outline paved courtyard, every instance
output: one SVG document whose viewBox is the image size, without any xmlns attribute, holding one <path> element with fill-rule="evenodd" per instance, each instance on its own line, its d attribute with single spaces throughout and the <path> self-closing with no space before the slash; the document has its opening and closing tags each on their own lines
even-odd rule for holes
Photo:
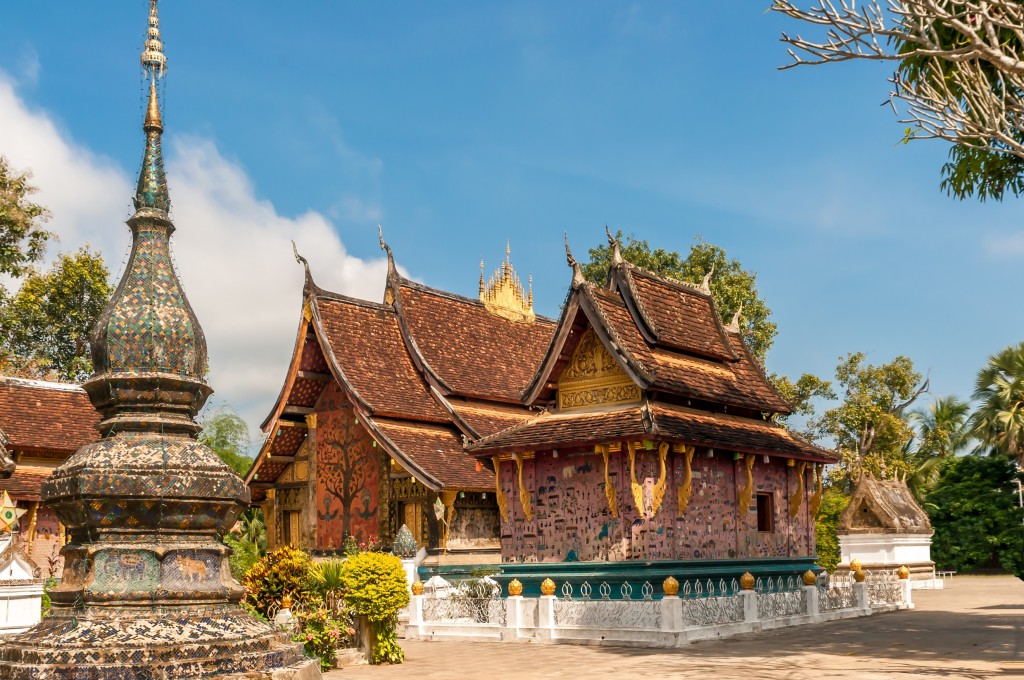
<svg viewBox="0 0 1024 680">
<path fill-rule="evenodd" d="M 917 609 L 812 626 L 797 627 L 723 641 L 703 642 L 672 651 L 561 645 L 403 641 L 407 663 L 397 666 L 362 666 L 343 668 L 326 674 L 326 678 L 424 679 L 459 678 L 665 678 L 744 678 L 800 680 L 831 678 L 881 679 L 886 678 L 991 678 L 995 676 L 1024 677 L 1024 583 L 1012 577 L 957 577 L 943 591 L 914 591 Z"/>
</svg>

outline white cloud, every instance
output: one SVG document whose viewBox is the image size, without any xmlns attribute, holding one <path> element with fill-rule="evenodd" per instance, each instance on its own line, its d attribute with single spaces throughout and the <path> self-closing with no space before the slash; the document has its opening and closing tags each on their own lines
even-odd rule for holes
<svg viewBox="0 0 1024 680">
<path fill-rule="evenodd" d="M 183 285 L 208 338 L 214 401 L 226 401 L 239 410 L 255 432 L 280 389 L 294 341 L 301 308 L 302 269 L 293 259 L 291 239 L 309 261 L 319 286 L 356 297 L 379 300 L 387 267 L 384 259 L 365 260 L 349 255 L 329 219 L 313 211 L 294 217 L 280 215 L 272 203 L 257 196 L 244 168 L 224 157 L 211 140 L 189 136 L 173 136 L 164 143 L 176 231 L 172 243 Z M 0 72 L 0 151 L 17 168 L 31 168 L 39 191 L 38 200 L 54 213 L 49 227 L 60 235 L 60 250 L 73 250 L 86 241 L 99 248 L 113 271 L 118 277 L 130 237 L 124 221 L 130 214 L 134 179 L 115 162 L 78 144 L 44 111 L 34 110 L 20 98 L 14 83 Z M 339 200 L 342 214 L 380 217 L 381 209 L 354 196 Z M 139 155 L 142 151 L 142 136 L 139 130 Z"/>
</svg>

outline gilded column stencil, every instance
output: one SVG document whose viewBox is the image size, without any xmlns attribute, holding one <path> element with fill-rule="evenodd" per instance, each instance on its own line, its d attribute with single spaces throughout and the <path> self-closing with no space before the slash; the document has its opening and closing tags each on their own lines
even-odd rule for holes
<svg viewBox="0 0 1024 680">
<path fill-rule="evenodd" d="M 815 468 L 816 488 L 815 492 L 811 497 L 809 501 L 809 510 L 811 518 L 816 518 L 821 504 L 823 492 L 823 486 L 822 477 L 824 468 L 824 464 L 815 464 Z"/>
<path fill-rule="evenodd" d="M 659 456 L 660 472 L 658 481 L 654 485 L 652 489 L 652 517 L 657 515 L 663 501 L 665 493 L 667 480 L 666 460 L 669 450 L 669 444 L 663 441 L 659 446 L 658 452 Z"/>
<path fill-rule="evenodd" d="M 607 500 L 609 510 L 613 518 L 618 518 L 617 497 L 617 493 L 616 489 L 612 483 L 609 474 L 609 453 L 606 445 L 599 445 L 594 449 L 603 456 L 604 472 L 605 496 Z"/>
<path fill-rule="evenodd" d="M 798 488 L 790 497 L 790 512 L 789 510 L 790 519 L 795 519 L 799 511 L 805 490 L 804 482 L 804 478 L 806 467 L 806 461 L 801 461 L 797 466 L 797 476 Z"/>
<path fill-rule="evenodd" d="M 752 470 L 756 460 L 754 454 L 747 454 L 744 462 L 745 466 L 747 482 L 745 487 L 741 491 L 738 498 L 739 506 L 739 519 L 742 524 L 749 509 L 753 495 L 754 489 Z"/>
<path fill-rule="evenodd" d="M 524 483 L 523 476 L 523 458 L 522 454 L 515 454 L 515 458 L 517 466 L 518 482 L 521 504 L 527 521 L 532 521 L 531 497 Z"/>
<path fill-rule="evenodd" d="M 496 498 L 500 515 L 503 522 L 508 522 L 508 501 L 501 486 L 500 469 L 500 460 L 498 456 L 493 456 L 492 460 L 495 472 Z"/>
<path fill-rule="evenodd" d="M 689 504 L 692 491 L 692 462 L 694 455 L 696 449 L 692 446 L 685 446 L 683 449 L 685 464 L 683 481 L 678 490 L 678 518 L 682 518 Z"/>
<path fill-rule="evenodd" d="M 458 490 L 451 490 L 445 489 L 440 492 L 439 496 L 445 510 L 445 520 L 442 526 L 442 544 L 445 551 L 447 552 L 450 527 L 455 515 L 455 509 L 454 505 L 458 494 Z"/>
<path fill-rule="evenodd" d="M 635 442 L 630 442 L 627 444 L 630 464 L 631 490 L 637 512 L 642 517 L 644 513 L 643 494 L 643 486 L 638 482 L 635 472 L 635 458 L 636 452 L 639 447 L 639 443 Z"/>
</svg>

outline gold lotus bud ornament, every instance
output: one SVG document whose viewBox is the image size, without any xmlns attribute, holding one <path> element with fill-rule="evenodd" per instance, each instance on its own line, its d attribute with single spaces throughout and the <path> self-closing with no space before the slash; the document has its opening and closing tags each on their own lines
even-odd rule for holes
<svg viewBox="0 0 1024 680">
<path fill-rule="evenodd" d="M 541 584 L 541 591 L 542 595 L 546 596 L 550 596 L 554 595 L 556 586 L 554 581 L 550 578 L 546 578 Z"/>
<path fill-rule="evenodd" d="M 853 574 L 854 580 L 858 583 L 864 582 L 866 577 L 866 573 L 861 569 L 854 571 Z"/>
<path fill-rule="evenodd" d="M 803 581 L 806 586 L 812 586 L 816 585 L 817 581 L 817 575 L 811 570 L 807 570 L 803 575 Z"/>
<path fill-rule="evenodd" d="M 908 579 L 910 575 L 910 570 L 908 566 L 904 565 L 897 570 L 897 574 L 900 580 L 904 580 Z"/>
<path fill-rule="evenodd" d="M 666 596 L 677 596 L 679 589 L 679 583 L 673 576 L 668 576 L 663 583 L 663 591 Z"/>
<path fill-rule="evenodd" d="M 418 596 L 423 594 L 424 590 L 424 586 L 423 582 L 418 579 L 412 583 L 411 588 L 412 594 Z"/>
<path fill-rule="evenodd" d="M 292 597 L 289 595 L 283 595 L 281 602 L 281 609 L 291 609 L 293 602 Z"/>
<path fill-rule="evenodd" d="M 508 583 L 508 588 L 507 586 L 509 596 L 517 597 L 522 595 L 523 589 L 523 585 L 518 579 L 514 579 Z"/>
<path fill-rule="evenodd" d="M 855 559 L 850 562 L 849 568 L 851 572 L 856 572 L 862 570 L 862 564 L 859 559 Z"/>
<path fill-rule="evenodd" d="M 740 578 L 740 585 L 743 590 L 753 590 L 755 586 L 755 578 L 751 572 L 745 572 Z"/>
</svg>

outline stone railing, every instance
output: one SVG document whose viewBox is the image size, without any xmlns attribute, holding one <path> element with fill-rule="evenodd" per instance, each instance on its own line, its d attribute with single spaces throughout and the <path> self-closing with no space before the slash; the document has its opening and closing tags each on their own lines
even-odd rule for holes
<svg viewBox="0 0 1024 680">
<path fill-rule="evenodd" d="M 424 595 L 422 584 L 414 585 L 406 636 L 413 639 L 516 640 L 576 642 L 580 643 L 660 647 L 672 647 L 696 640 L 726 637 L 780 627 L 868 615 L 878 612 L 912 608 L 910 582 L 896 573 L 856 573 L 854 578 L 817 578 L 810 571 L 802 577 L 755 579 L 749 574 L 730 581 L 697 580 L 680 583 L 669 577 L 656 598 L 654 586 L 647 581 L 638 590 L 624 583 L 615 594 L 607 583 L 565 583 L 559 588 L 549 579 L 543 583 L 541 597 L 523 597 L 517 580 L 509 584 L 509 597 L 502 597 L 499 587 L 492 581 L 482 589 L 478 583 L 443 587 Z"/>
</svg>

